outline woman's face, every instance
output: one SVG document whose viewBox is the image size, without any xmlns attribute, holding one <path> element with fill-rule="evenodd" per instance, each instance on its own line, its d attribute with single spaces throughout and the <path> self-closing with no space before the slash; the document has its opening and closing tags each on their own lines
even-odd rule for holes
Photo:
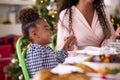
<svg viewBox="0 0 120 80">
<path fill-rule="evenodd" d="M 50 28 L 48 24 L 45 20 L 43 20 L 39 21 L 39 23 L 35 26 L 37 26 L 36 33 L 36 34 L 38 37 L 38 44 L 45 45 L 47 45 L 51 43 L 52 41 L 52 30 L 51 32 Z"/>
</svg>

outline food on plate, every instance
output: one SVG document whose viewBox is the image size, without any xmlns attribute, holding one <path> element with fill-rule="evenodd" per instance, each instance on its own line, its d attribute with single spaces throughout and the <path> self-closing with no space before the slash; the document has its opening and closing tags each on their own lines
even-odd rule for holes
<svg viewBox="0 0 120 80">
<path fill-rule="evenodd" d="M 103 68 L 96 70 L 96 72 L 102 74 L 106 74 L 112 71 L 111 70 L 111 69 L 107 67 Z"/>
<path fill-rule="evenodd" d="M 96 73 L 96 71 L 90 67 L 84 64 L 80 63 L 79 63 L 75 65 L 81 68 L 86 72 L 91 72 Z"/>
<path fill-rule="evenodd" d="M 120 54 L 106 54 L 104 55 L 96 55 L 89 57 L 86 61 L 92 62 L 96 62 L 109 63 L 120 63 Z"/>
<path fill-rule="evenodd" d="M 77 73 L 73 73 L 69 74 L 69 75 L 68 79 L 63 79 L 66 80 L 91 80 L 90 77 L 86 76 L 85 74 Z M 61 80 L 62 80 L 62 79 L 61 78 Z"/>
<path fill-rule="evenodd" d="M 115 75 L 119 73 L 120 73 L 120 69 L 116 68 L 115 69 L 111 69 L 107 67 L 104 68 L 96 70 L 98 73 L 105 74 L 111 74 Z"/>
<path fill-rule="evenodd" d="M 97 73 L 106 74 L 114 71 L 112 70 L 115 69 L 120 69 L 120 54 L 104 54 L 100 55 L 94 55 L 89 57 L 89 58 L 85 60 L 84 64 L 85 64 L 90 67 L 94 69 Z"/>
<path fill-rule="evenodd" d="M 46 70 L 42 70 L 36 73 L 36 74 L 33 78 L 32 80 L 50 80 L 50 79 L 52 75 L 50 69 L 44 69 Z"/>
<path fill-rule="evenodd" d="M 116 68 L 114 69 L 110 69 L 112 70 L 106 73 L 108 74 L 116 74 L 120 73 L 120 69 Z"/>
</svg>

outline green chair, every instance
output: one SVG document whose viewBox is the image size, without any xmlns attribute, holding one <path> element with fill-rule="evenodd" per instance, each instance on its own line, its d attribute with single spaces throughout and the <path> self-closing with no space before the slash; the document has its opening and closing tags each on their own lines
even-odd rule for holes
<svg viewBox="0 0 120 80">
<path fill-rule="evenodd" d="M 27 50 L 27 45 L 29 44 L 29 40 L 28 42 L 24 37 L 20 37 L 17 41 L 16 46 L 16 50 L 19 62 L 21 68 L 24 76 L 25 80 L 30 80 L 29 73 L 28 73 L 25 61 L 25 57 Z M 51 48 L 55 50 L 53 51 L 56 51 L 55 44 L 56 46 L 55 42 L 56 44 L 56 38 L 57 34 L 54 34 L 52 37 L 52 43 L 50 45 Z"/>
<path fill-rule="evenodd" d="M 20 37 L 17 41 L 16 46 L 16 50 L 18 57 L 19 63 L 23 73 L 25 80 L 30 80 L 29 73 L 28 73 L 25 61 L 25 57 L 27 50 L 26 46 L 30 43 L 24 39 L 26 38 L 22 37 Z M 23 46 L 24 46 L 24 47 L 23 48 Z"/>
</svg>

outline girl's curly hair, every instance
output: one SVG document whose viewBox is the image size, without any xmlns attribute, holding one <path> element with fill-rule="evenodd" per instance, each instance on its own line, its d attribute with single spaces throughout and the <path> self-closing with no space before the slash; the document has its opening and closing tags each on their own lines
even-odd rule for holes
<svg viewBox="0 0 120 80">
<path fill-rule="evenodd" d="M 18 18 L 22 25 L 22 30 L 24 37 L 31 41 L 29 35 L 29 29 L 32 27 L 36 28 L 34 27 L 36 27 L 36 23 L 40 20 L 42 20 L 42 19 L 36 11 L 35 11 L 31 8 L 25 8 L 23 9 L 22 9 L 19 11 Z"/>
<path fill-rule="evenodd" d="M 31 8 L 27 8 L 23 9 L 19 11 L 19 15 L 18 18 L 21 23 L 25 25 L 28 23 L 35 21 L 38 19 L 39 19 L 39 14 L 36 12 Z"/>
</svg>

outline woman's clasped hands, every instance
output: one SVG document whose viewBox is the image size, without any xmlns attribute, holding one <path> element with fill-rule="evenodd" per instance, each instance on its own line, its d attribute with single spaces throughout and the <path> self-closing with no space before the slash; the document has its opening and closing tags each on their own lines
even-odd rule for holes
<svg viewBox="0 0 120 80">
<path fill-rule="evenodd" d="M 76 42 L 76 37 L 73 35 L 69 35 L 71 36 L 66 37 L 65 41 L 64 39 L 65 43 L 63 47 L 64 50 L 68 51 L 72 51 L 74 49 L 74 45 Z"/>
</svg>

